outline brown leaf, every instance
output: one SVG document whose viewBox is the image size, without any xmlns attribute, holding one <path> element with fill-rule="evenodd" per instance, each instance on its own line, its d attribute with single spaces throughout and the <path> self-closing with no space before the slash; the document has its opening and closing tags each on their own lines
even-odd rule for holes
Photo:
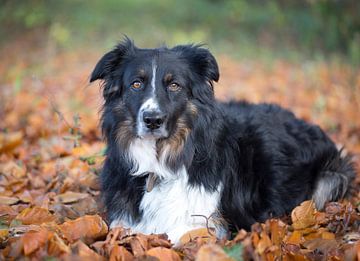
<svg viewBox="0 0 360 261">
<path fill-rule="evenodd" d="M 78 255 L 68 259 L 71 260 L 76 260 L 76 257 L 80 257 L 81 258 L 77 260 L 92 260 L 97 261 L 97 260 L 101 261 L 106 259 L 99 255 L 91 249 L 83 242 L 79 240 L 74 244 L 71 247 L 73 253 Z"/>
<path fill-rule="evenodd" d="M 18 131 L 20 132 L 8 133 L 0 133 L 0 153 L 10 152 L 13 150 L 22 143 L 23 137 L 23 136 L 22 132 Z"/>
<path fill-rule="evenodd" d="M 66 222 L 58 226 L 66 238 L 69 242 L 74 242 L 82 238 L 87 244 L 93 242 L 97 239 L 102 237 L 106 235 L 108 231 L 108 227 L 104 221 L 100 216 L 96 215 L 91 216 L 87 215 L 74 220 Z"/>
<path fill-rule="evenodd" d="M 178 254 L 173 250 L 167 248 L 161 247 L 156 247 L 147 251 L 146 254 L 147 255 L 155 257 L 159 259 L 159 261 L 179 261 L 181 260 Z"/>
<path fill-rule="evenodd" d="M 260 255 L 264 253 L 266 249 L 273 245 L 269 237 L 265 232 L 266 231 L 262 231 L 261 234 L 261 238 L 256 247 L 256 250 Z"/>
<path fill-rule="evenodd" d="M 162 247 L 171 248 L 172 244 L 171 243 L 167 237 L 165 238 L 160 237 L 163 235 L 150 235 L 148 238 L 149 245 L 152 247 Z"/>
<path fill-rule="evenodd" d="M 111 252 L 109 261 L 130 261 L 134 260 L 134 256 L 124 247 L 123 246 L 116 245 L 112 248 Z"/>
<path fill-rule="evenodd" d="M 14 197 L 0 196 L 0 204 L 11 205 L 18 203 L 20 200 L 18 198 Z"/>
<path fill-rule="evenodd" d="M 44 246 L 53 235 L 53 233 L 45 229 L 41 229 L 40 231 L 29 231 L 24 234 L 22 238 L 24 250 L 24 254 L 27 256 L 34 252 L 38 249 Z"/>
<path fill-rule="evenodd" d="M 17 179 L 18 179 L 22 178 L 26 176 L 26 171 L 25 167 L 20 166 L 13 161 L 11 161 L 4 164 L 0 164 L 0 173 L 3 173 L 7 178 L 13 177 Z"/>
<path fill-rule="evenodd" d="M 196 257 L 196 261 L 233 261 L 233 259 L 228 256 L 225 252 L 219 245 L 213 244 L 206 244 L 208 245 L 203 245 L 199 250 Z"/>
<path fill-rule="evenodd" d="M 316 219 L 315 214 L 316 212 L 315 207 L 313 201 L 304 201 L 301 205 L 297 207 L 292 211 L 291 215 L 292 223 L 293 228 L 298 230 L 299 229 L 303 229 L 312 226 L 316 224 Z"/>
<path fill-rule="evenodd" d="M 62 194 L 57 195 L 54 199 L 59 202 L 67 204 L 69 203 L 73 203 L 78 201 L 87 197 L 89 197 L 89 195 L 85 193 L 81 193 L 69 191 L 66 192 Z"/>
<path fill-rule="evenodd" d="M 69 246 L 65 244 L 65 242 L 55 233 L 54 232 L 54 236 L 50 239 L 48 247 L 48 254 L 51 256 L 58 256 L 64 254 L 64 253 L 69 254 L 71 251 Z"/>
<path fill-rule="evenodd" d="M 301 243 L 303 240 L 303 236 L 302 232 L 298 231 L 294 231 L 291 235 L 284 240 L 287 244 L 292 244 L 296 245 Z"/>
<path fill-rule="evenodd" d="M 145 252 L 148 248 L 148 244 L 146 236 L 141 234 L 138 234 L 130 239 L 130 243 L 131 249 L 135 257 L 141 256 L 145 254 Z"/>
<path fill-rule="evenodd" d="M 180 241 L 181 244 L 184 245 L 192 240 L 196 238 L 200 238 L 205 242 L 214 242 L 216 241 L 216 237 L 215 234 L 210 234 L 207 228 L 198 228 L 200 229 L 195 229 L 187 232 L 183 235 L 181 236 Z"/>
<path fill-rule="evenodd" d="M 56 218 L 46 209 L 40 207 L 34 206 L 36 207 L 28 208 L 24 209 L 21 213 L 17 215 L 15 219 L 19 221 L 21 221 L 21 223 L 25 225 L 36 224 L 41 224 L 47 222 L 51 222 L 55 220 Z"/>
<path fill-rule="evenodd" d="M 326 253 L 332 249 L 334 249 L 338 247 L 337 241 L 334 239 L 326 239 L 319 238 L 315 239 L 303 242 L 302 245 L 308 249 L 313 251 L 314 250 L 319 250 L 324 253 Z"/>
<path fill-rule="evenodd" d="M 9 235 L 9 230 L 7 229 L 0 229 L 0 244 L 4 244 L 2 243 L 5 242 Z"/>
</svg>

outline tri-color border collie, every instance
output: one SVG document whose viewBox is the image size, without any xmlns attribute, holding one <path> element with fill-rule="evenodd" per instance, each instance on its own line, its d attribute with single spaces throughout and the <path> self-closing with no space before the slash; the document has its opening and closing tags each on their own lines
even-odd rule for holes
<svg viewBox="0 0 360 261">
<path fill-rule="evenodd" d="M 312 199 L 320 210 L 326 202 L 336 200 L 344 196 L 355 172 L 349 157 L 343 156 L 326 134 L 318 127 L 296 118 L 294 114 L 274 104 L 252 104 L 245 102 L 217 102 L 214 97 L 213 85 L 219 78 L 219 70 L 216 60 L 208 50 L 199 45 L 181 45 L 171 48 L 142 49 L 135 46 L 131 40 L 126 39 L 100 59 L 92 73 L 90 81 L 103 80 L 103 94 L 105 101 L 102 113 L 102 129 L 107 145 L 106 157 L 101 176 L 102 191 L 111 227 L 122 226 L 129 228 L 134 232 L 149 233 L 166 233 L 175 244 L 186 231 L 209 226 L 214 229 L 220 238 L 242 228 L 249 229 L 253 223 L 286 214 L 304 200 Z"/>
</svg>

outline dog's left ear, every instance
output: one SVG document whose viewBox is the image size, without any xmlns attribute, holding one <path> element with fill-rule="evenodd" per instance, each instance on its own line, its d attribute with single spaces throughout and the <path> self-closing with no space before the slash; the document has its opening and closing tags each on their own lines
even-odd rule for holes
<svg viewBox="0 0 360 261">
<path fill-rule="evenodd" d="M 173 48 L 172 50 L 179 52 L 181 56 L 186 58 L 186 60 L 190 62 L 192 68 L 200 77 L 204 77 L 207 82 L 212 86 L 213 81 L 217 82 L 219 79 L 219 72 L 218 65 L 215 58 L 210 52 L 210 51 L 200 45 L 181 45 Z"/>
</svg>

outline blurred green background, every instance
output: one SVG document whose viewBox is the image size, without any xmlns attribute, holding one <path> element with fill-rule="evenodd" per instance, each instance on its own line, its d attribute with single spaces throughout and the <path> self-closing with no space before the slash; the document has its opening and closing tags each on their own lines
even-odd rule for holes
<svg viewBox="0 0 360 261">
<path fill-rule="evenodd" d="M 271 0 L 267 1 L 257 0 L 184 0 L 180 1 L 162 0 L 108 0 L 104 1 L 66 0 L 1 0 L 0 5 L 0 44 L 15 39 L 20 35 L 29 34 L 36 35 L 39 46 L 51 43 L 55 45 L 57 50 L 73 48 L 93 47 L 107 49 L 111 47 L 126 34 L 142 47 L 151 47 L 165 43 L 171 45 L 182 43 L 206 43 L 216 53 L 227 53 L 239 58 L 252 58 L 321 59 L 343 59 L 347 62 L 358 65 L 360 61 L 360 0 Z"/>
</svg>

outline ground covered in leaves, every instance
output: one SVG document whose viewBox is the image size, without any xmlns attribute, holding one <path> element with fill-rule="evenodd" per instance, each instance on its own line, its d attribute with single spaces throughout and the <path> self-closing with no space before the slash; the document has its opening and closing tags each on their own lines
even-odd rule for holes
<svg viewBox="0 0 360 261">
<path fill-rule="evenodd" d="M 307 201 L 293 210 L 290 216 L 268 220 L 263 224 L 255 224 L 250 232 L 241 230 L 233 240 L 217 239 L 205 229 L 189 232 L 182 237 L 182 246 L 174 247 L 165 235 L 134 235 L 124 228 L 109 230 L 99 193 L 98 177 L 103 159 L 104 146 L 98 128 L 98 114 L 102 101 L 98 84 L 88 85 L 89 74 L 103 51 L 91 52 L 84 50 L 58 52 L 51 48 L 33 48 L 32 52 L 27 51 L 28 46 L 37 44 L 28 39 L 3 47 L 1 52 L 0 81 L 0 259 L 12 260 L 24 258 L 31 260 L 50 258 L 65 260 L 158 260 L 261 260 L 351 260 L 360 259 L 360 213 L 359 175 L 354 183 L 350 198 L 340 202 L 329 203 L 324 211 L 320 212 L 314 209 L 312 202 Z M 222 100 L 245 99 L 255 102 L 276 102 L 294 111 L 298 116 L 321 125 L 340 147 L 345 146 L 347 152 L 353 154 L 355 163 L 360 164 L 360 70 L 339 62 L 305 62 L 300 64 L 283 61 L 275 61 L 270 64 L 257 61 L 235 61 L 226 56 L 220 56 L 221 80 L 215 87 L 217 97 Z"/>
</svg>

